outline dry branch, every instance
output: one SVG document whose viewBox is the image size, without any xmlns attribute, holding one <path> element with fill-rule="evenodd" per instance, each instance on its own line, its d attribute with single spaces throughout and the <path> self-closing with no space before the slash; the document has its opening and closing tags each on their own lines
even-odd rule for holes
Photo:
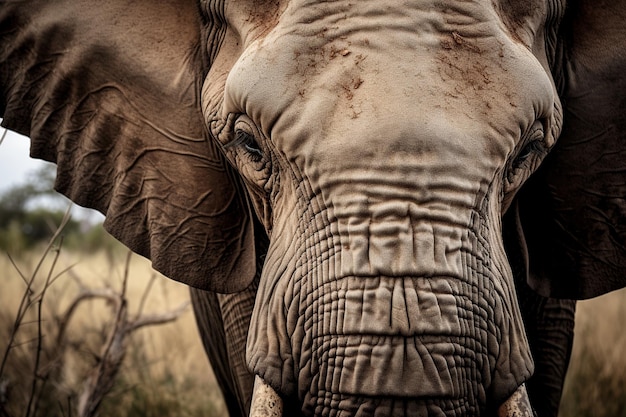
<svg viewBox="0 0 626 417">
<path fill-rule="evenodd" d="M 38 415 L 39 404 L 46 385 L 55 384 L 55 378 L 62 374 L 65 354 L 72 341 L 67 340 L 67 329 L 79 307 L 86 301 L 97 299 L 105 300 L 112 308 L 115 317 L 108 330 L 104 332 L 106 341 L 98 352 L 94 352 L 96 366 L 86 377 L 78 395 L 77 416 L 82 417 L 95 416 L 98 408 L 104 398 L 113 387 L 127 350 L 131 334 L 142 327 L 168 323 L 176 320 L 189 307 L 189 301 L 170 311 L 142 314 L 156 275 L 152 277 L 139 302 L 139 308 L 135 315 L 129 315 L 126 290 L 129 277 L 131 253 L 126 257 L 122 286 L 120 290 L 109 288 L 89 288 L 82 283 L 81 279 L 68 268 L 55 275 L 54 270 L 60 250 L 53 249 L 53 242 L 57 240 L 61 231 L 69 216 L 66 214 L 63 224 L 55 234 L 38 263 L 33 273 L 26 277 L 14 262 L 13 264 L 25 283 L 25 289 L 16 316 L 8 345 L 0 363 L 0 417 L 12 417 L 6 410 L 10 381 L 3 373 L 12 349 L 19 345 L 16 341 L 16 337 L 23 325 L 27 323 L 25 319 L 29 310 L 36 309 L 36 337 L 29 341 L 35 343 L 30 394 L 24 409 L 26 417 Z M 56 316 L 56 336 L 48 343 L 44 343 L 44 335 L 42 325 L 44 321 L 42 305 L 48 288 L 60 276 L 68 273 L 79 284 L 79 292 L 61 314 Z M 45 257 L 55 251 L 52 266 L 47 272 L 42 289 L 37 292 L 34 285 Z M 71 404 L 73 395 L 67 395 L 68 406 L 67 412 L 74 415 Z M 44 351 L 48 359 L 46 364 L 42 362 Z"/>
<path fill-rule="evenodd" d="M 147 294 L 151 287 L 151 282 L 147 287 L 140 302 L 139 312 L 135 318 L 128 318 L 128 301 L 126 297 L 126 288 L 129 275 L 130 251 L 126 261 L 122 290 L 116 294 L 108 289 L 85 292 L 74 301 L 66 314 L 66 322 L 70 319 L 76 305 L 82 300 L 95 297 L 104 298 L 113 302 L 116 307 L 115 316 L 115 321 L 108 335 L 107 341 L 103 347 L 96 367 L 87 378 L 79 396 L 78 407 L 78 417 L 85 417 L 94 416 L 101 402 L 113 386 L 115 379 L 125 356 L 128 343 L 128 337 L 135 331 L 144 326 L 169 323 L 175 320 L 185 311 L 189 304 L 188 302 L 171 311 L 155 314 L 141 315 Z"/>
</svg>

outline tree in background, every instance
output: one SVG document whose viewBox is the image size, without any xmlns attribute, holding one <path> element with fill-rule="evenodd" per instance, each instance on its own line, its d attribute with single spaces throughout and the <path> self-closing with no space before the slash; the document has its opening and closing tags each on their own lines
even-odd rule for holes
<svg viewBox="0 0 626 417">
<path fill-rule="evenodd" d="M 72 204 L 68 199 L 53 190 L 56 166 L 49 164 L 34 172 L 24 184 L 14 186 L 0 194 L 0 250 L 8 251 L 14 254 L 19 254 L 49 240 L 56 230 L 61 221 L 68 206 Z M 103 231 L 100 223 L 88 219 L 82 221 L 70 220 L 64 229 L 65 245 L 68 249 L 80 249 L 90 251 L 105 247 L 110 247 L 115 245 L 112 238 Z"/>
</svg>

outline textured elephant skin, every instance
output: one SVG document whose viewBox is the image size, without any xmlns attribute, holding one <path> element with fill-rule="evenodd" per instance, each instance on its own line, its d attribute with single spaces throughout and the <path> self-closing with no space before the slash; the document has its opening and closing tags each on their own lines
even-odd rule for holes
<svg viewBox="0 0 626 417">
<path fill-rule="evenodd" d="M 536 413 L 555 416 L 572 343 L 575 301 L 554 298 L 587 298 L 626 285 L 626 157 L 622 138 L 626 123 L 626 55 L 612 52 L 626 48 L 626 2 L 555 1 L 363 0 L 312 1 L 306 0 L 184 0 L 160 1 L 14 0 L 0 3 L 0 109 L 4 126 L 32 137 L 31 155 L 58 163 L 57 189 L 77 202 L 104 212 L 106 229 L 169 277 L 189 284 L 200 333 L 232 416 L 266 412 L 308 416 L 429 416 L 530 415 L 526 387 Z M 252 392 L 253 380 L 268 397 Z"/>
</svg>

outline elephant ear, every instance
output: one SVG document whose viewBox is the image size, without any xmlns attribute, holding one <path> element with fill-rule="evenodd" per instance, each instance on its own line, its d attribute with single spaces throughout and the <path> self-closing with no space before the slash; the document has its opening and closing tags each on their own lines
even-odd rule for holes
<svg viewBox="0 0 626 417">
<path fill-rule="evenodd" d="M 561 97 L 564 109 L 564 128 L 555 148 L 538 171 L 520 193 L 518 200 L 520 218 L 528 249 L 529 285 L 543 295 L 564 298 L 582 299 L 596 296 L 626 286 L 626 24 L 626 1 L 594 1 L 578 0 L 568 5 L 560 35 L 562 63 L 556 62 L 555 79 L 561 82 Z"/>
<path fill-rule="evenodd" d="M 0 110 L 4 127 L 31 137 L 31 156 L 58 164 L 56 189 L 80 205 L 97 209 L 106 215 L 105 229 L 136 252 L 152 260 L 153 267 L 167 276 L 198 288 L 226 292 L 242 290 L 253 280 L 256 264 L 253 225 L 248 204 L 239 191 L 238 181 L 208 136 L 201 111 L 200 98 L 203 79 L 209 67 L 204 36 L 210 41 L 219 37 L 219 28 L 204 26 L 195 0 L 164 1 L 14 0 L 0 3 Z"/>
</svg>

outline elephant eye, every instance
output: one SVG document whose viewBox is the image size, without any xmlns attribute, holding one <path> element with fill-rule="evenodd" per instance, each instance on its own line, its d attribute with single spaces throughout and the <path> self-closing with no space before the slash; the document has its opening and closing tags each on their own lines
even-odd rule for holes
<svg viewBox="0 0 626 417">
<path fill-rule="evenodd" d="M 259 159 L 263 157 L 263 154 L 257 142 L 252 134 L 242 129 L 237 129 L 235 132 L 235 139 L 232 143 L 232 146 L 240 146 L 244 148 L 253 158 L 257 158 Z"/>
<path fill-rule="evenodd" d="M 258 131 L 254 124 L 245 115 L 241 115 L 237 120 L 234 127 L 234 139 L 225 145 L 225 149 L 231 149 L 235 150 L 239 149 L 238 153 L 253 162 L 259 162 L 263 159 L 264 155 L 261 147 L 257 141 L 255 133 Z"/>
<path fill-rule="evenodd" d="M 537 120 L 527 132 L 521 140 L 522 145 L 509 163 L 509 167 L 506 173 L 504 190 L 506 194 L 513 192 L 519 188 L 523 183 L 538 166 L 549 149 L 545 135 L 544 121 Z"/>
<path fill-rule="evenodd" d="M 226 152 L 227 157 L 242 177 L 249 191 L 256 195 L 263 195 L 271 189 L 270 180 L 273 174 L 273 165 L 268 143 L 269 139 L 265 137 L 261 131 L 253 121 L 246 114 L 239 114 L 224 134 L 225 141 L 223 148 Z"/>
<path fill-rule="evenodd" d="M 543 123 L 540 121 L 536 121 L 526 136 L 523 141 L 524 145 L 517 154 L 513 162 L 511 171 L 515 171 L 523 167 L 532 156 L 544 154 L 547 150 L 545 142 L 545 135 Z"/>
<path fill-rule="evenodd" d="M 527 159 L 528 159 L 533 155 L 543 152 L 546 148 L 542 139 L 531 139 L 521 150 L 516 157 L 513 167 L 514 170 L 521 167 Z"/>
</svg>

